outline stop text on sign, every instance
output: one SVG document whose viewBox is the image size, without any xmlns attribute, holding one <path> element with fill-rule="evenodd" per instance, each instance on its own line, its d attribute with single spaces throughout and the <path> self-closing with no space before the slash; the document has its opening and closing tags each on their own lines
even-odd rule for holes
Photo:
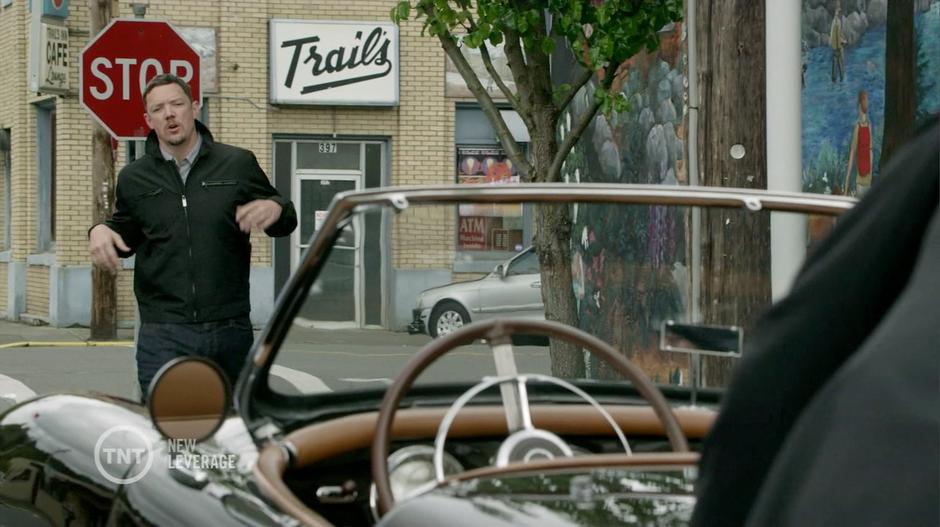
<svg viewBox="0 0 940 527">
<path fill-rule="evenodd" d="M 82 49 L 80 56 L 79 81 L 80 103 L 115 139 L 128 140 L 146 138 L 150 130 L 145 118 L 141 95 L 148 82 L 156 76 L 167 73 L 176 75 L 189 85 L 194 102 L 201 100 L 200 56 L 173 27 L 165 22 L 156 21 L 115 19 Z"/>
<path fill-rule="evenodd" d="M 136 69 L 135 75 L 138 87 L 138 94 L 143 92 L 148 81 L 155 76 L 165 73 L 172 73 L 188 83 L 193 77 L 194 67 L 190 61 L 175 59 L 170 61 L 168 71 L 164 70 L 163 65 L 159 60 L 152 58 L 145 59 L 138 65 L 137 58 L 123 57 L 116 58 L 113 62 L 105 57 L 96 57 L 91 61 L 90 68 L 92 76 L 99 80 L 101 85 L 90 84 L 89 89 L 90 95 L 98 100 L 110 99 L 115 93 L 114 78 L 118 81 L 122 100 L 130 100 L 131 94 L 132 71 Z M 112 73 L 116 68 L 120 68 L 120 77 Z"/>
</svg>

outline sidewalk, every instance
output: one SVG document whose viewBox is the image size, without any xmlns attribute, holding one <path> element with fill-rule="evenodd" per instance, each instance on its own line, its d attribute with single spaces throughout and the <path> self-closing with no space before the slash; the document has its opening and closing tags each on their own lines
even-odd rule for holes
<svg viewBox="0 0 940 527">
<path fill-rule="evenodd" d="M 0 348 L 26 347 L 81 346 L 120 346 L 129 347 L 133 346 L 134 329 L 117 329 L 117 341 L 89 342 L 90 329 L 86 327 L 59 328 L 46 325 L 33 325 L 25 323 L 0 319 Z"/>
</svg>

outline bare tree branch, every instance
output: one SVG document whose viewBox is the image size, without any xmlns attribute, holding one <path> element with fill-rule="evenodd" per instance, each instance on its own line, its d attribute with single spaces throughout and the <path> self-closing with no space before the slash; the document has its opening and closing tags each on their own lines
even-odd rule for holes
<svg viewBox="0 0 940 527">
<path fill-rule="evenodd" d="M 564 112 L 565 110 L 577 94 L 580 89 L 587 84 L 588 81 L 594 76 L 594 72 L 588 68 L 585 68 L 581 75 L 575 81 L 570 92 L 565 97 L 558 106 L 559 112 Z"/>
<path fill-rule="evenodd" d="M 439 39 L 445 52 L 451 58 L 470 90 L 479 102 L 484 113 L 496 129 L 497 135 L 510 158 L 517 167 L 522 177 L 526 178 L 532 170 L 532 166 L 526 159 L 496 106 L 451 35 L 439 35 Z"/>
<path fill-rule="evenodd" d="M 571 150 L 581 137 L 581 135 L 595 117 L 601 103 L 596 99 L 592 99 L 591 105 L 588 108 L 581 116 L 571 131 L 569 131 L 559 148 L 546 175 L 548 182 L 558 181 L 561 167 Z"/>
<path fill-rule="evenodd" d="M 500 77 L 493 64 L 490 56 L 485 44 L 483 44 L 480 49 L 484 65 L 491 78 L 495 81 L 500 90 L 511 104 L 513 108 L 521 117 L 528 129 L 534 129 L 535 125 L 532 119 L 530 107 L 522 103 L 519 97 L 510 90 Z"/>
<path fill-rule="evenodd" d="M 553 93 L 553 85 L 551 77 L 550 55 L 543 52 L 541 48 L 541 41 L 547 37 L 546 30 L 547 21 L 544 10 L 540 10 L 540 16 L 539 23 L 532 28 L 537 43 L 536 48 L 529 53 L 530 77 L 532 81 L 531 89 L 534 100 L 538 107 L 551 109 L 557 115 Z"/>
<path fill-rule="evenodd" d="M 590 105 L 586 111 L 581 115 L 573 128 L 568 133 L 559 148 L 546 175 L 548 181 L 556 181 L 560 179 L 559 177 L 562 165 L 572 149 L 595 117 L 600 106 L 600 101 L 595 97 L 593 97 Z M 619 65 L 609 64 L 605 69 L 605 75 L 598 89 L 609 91 L 613 83 L 617 69 Z"/>
<path fill-rule="evenodd" d="M 519 98 L 510 90 L 496 70 L 493 63 L 485 42 L 480 47 L 481 56 L 485 67 L 488 73 L 505 97 L 510 103 L 515 111 L 519 114 L 525 124 L 530 130 L 534 128 L 534 123 L 531 117 L 531 113 L 528 106 L 523 107 Z M 470 32 L 478 29 L 478 27 L 468 10 L 468 24 Z"/>
<path fill-rule="evenodd" d="M 505 40 L 504 49 L 507 56 L 507 61 L 516 83 L 517 91 L 519 95 L 520 103 L 527 108 L 531 107 L 532 81 L 520 41 L 520 37 L 517 31 L 504 25 L 503 30 Z"/>
</svg>

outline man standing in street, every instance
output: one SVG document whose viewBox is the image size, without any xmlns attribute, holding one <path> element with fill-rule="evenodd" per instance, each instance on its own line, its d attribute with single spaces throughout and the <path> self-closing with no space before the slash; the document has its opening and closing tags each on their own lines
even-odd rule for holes
<svg viewBox="0 0 940 527">
<path fill-rule="evenodd" d="M 115 273 L 119 269 L 120 259 L 136 254 L 134 285 L 140 316 L 136 358 L 139 385 L 144 396 L 155 373 L 167 362 L 179 356 L 201 356 L 217 362 L 233 384 L 244 364 L 254 336 L 249 316 L 250 232 L 258 229 L 273 237 L 288 236 L 297 224 L 294 206 L 274 189 L 251 151 L 215 142 L 209 130 L 196 119 L 200 102 L 193 101 L 189 84 L 174 75 L 164 74 L 151 79 L 143 93 L 145 119 L 151 130 L 146 143 L 145 155 L 122 169 L 117 182 L 115 211 L 110 219 L 89 229 L 89 248 L 93 264 Z"/>
</svg>

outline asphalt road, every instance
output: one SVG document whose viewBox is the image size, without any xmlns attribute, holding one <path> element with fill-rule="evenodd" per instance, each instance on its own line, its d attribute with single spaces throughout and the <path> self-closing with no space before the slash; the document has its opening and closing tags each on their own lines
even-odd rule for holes
<svg viewBox="0 0 940 527">
<path fill-rule="evenodd" d="M 333 392 L 370 384 L 387 384 L 400 373 L 405 363 L 431 339 L 425 335 L 410 335 L 379 330 L 311 330 L 295 327 L 289 334 L 275 365 L 318 378 Z M 479 379 L 487 375 L 496 375 L 493 354 L 488 345 L 479 342 L 455 350 L 441 359 L 419 378 L 418 382 L 442 382 L 458 380 Z M 514 348 L 518 371 L 547 373 L 549 368 L 548 347 L 525 346 Z M 271 388 L 289 393 L 318 391 L 313 383 L 295 382 L 292 387 L 275 378 Z"/>
<path fill-rule="evenodd" d="M 9 398 L 10 393 L 15 393 L 11 379 L 21 384 L 36 394 L 41 394 L 68 391 L 98 391 L 129 398 L 137 398 L 136 370 L 133 347 L 48 347 L 9 348 L 0 350 L 0 397 Z"/>
<path fill-rule="evenodd" d="M 273 368 L 272 388 L 285 393 L 314 393 L 388 384 L 399 372 L 408 359 L 431 340 L 428 336 L 369 329 L 309 329 L 296 327 L 289 334 Z M 77 346 L 11 347 L 0 349 L 0 409 L 32 395 L 68 391 L 97 391 L 133 399 L 139 398 L 133 347 L 95 347 Z M 492 353 L 485 343 L 478 343 L 458 349 L 443 359 L 420 378 L 419 382 L 478 379 L 496 373 Z M 546 347 L 516 347 L 515 353 L 519 371 L 546 373 L 548 369 L 548 352 Z"/>
</svg>

